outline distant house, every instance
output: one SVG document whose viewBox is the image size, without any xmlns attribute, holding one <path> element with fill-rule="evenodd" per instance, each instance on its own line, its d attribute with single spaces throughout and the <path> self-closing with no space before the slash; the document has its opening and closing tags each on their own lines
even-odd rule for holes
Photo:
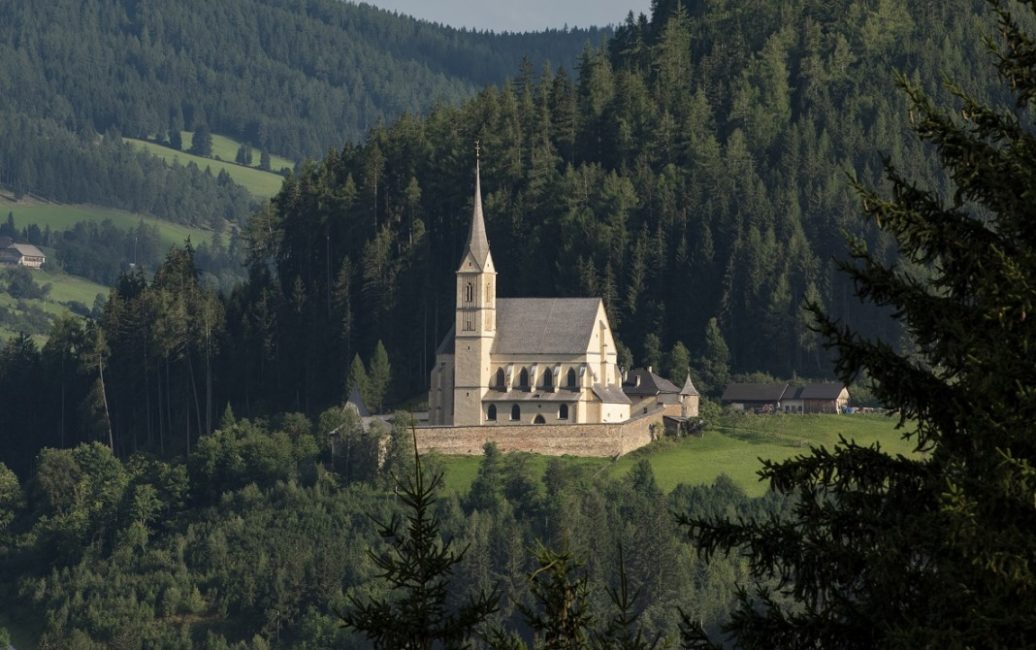
<svg viewBox="0 0 1036 650">
<path fill-rule="evenodd" d="M 43 252 L 35 246 L 30 244 L 13 243 L 4 248 L 0 249 L 0 263 L 10 265 L 19 265 L 31 268 L 39 268 L 45 263 L 46 258 Z"/>
<path fill-rule="evenodd" d="M 669 380 L 653 372 L 650 366 L 645 369 L 634 369 L 627 374 L 622 384 L 622 390 L 631 402 L 631 414 L 646 413 L 658 406 L 662 407 L 665 416 L 676 417 L 696 417 L 698 413 L 698 403 L 700 395 L 688 376 L 683 388 L 679 388 Z"/>
<path fill-rule="evenodd" d="M 781 401 L 788 388 L 788 383 L 733 383 L 727 385 L 721 398 L 721 402 L 743 410 L 769 412 L 781 410 Z"/>
<path fill-rule="evenodd" d="M 806 385 L 799 390 L 797 396 L 803 403 L 803 413 L 842 413 L 848 405 L 849 399 L 849 393 L 847 387 L 840 383 L 831 382 L 827 383 L 815 383 Z"/>
<path fill-rule="evenodd" d="M 842 413 L 848 404 L 849 398 L 848 390 L 842 383 L 826 382 L 824 383 L 813 383 L 800 387 L 790 386 L 786 383 L 741 383 L 728 385 L 720 401 L 740 409 L 761 412 L 810 413 Z"/>
</svg>

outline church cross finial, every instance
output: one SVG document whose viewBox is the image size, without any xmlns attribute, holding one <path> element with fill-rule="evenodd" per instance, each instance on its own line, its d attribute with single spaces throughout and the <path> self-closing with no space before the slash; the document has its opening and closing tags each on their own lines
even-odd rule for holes
<svg viewBox="0 0 1036 650">
<path fill-rule="evenodd" d="M 476 162 L 478 162 L 480 158 L 480 140 L 476 137 L 475 144 Z"/>
</svg>

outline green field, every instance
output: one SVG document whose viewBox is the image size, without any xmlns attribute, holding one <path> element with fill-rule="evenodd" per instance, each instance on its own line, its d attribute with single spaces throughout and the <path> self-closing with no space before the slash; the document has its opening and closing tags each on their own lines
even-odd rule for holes
<svg viewBox="0 0 1036 650">
<path fill-rule="evenodd" d="M 46 203 L 27 199 L 15 201 L 0 195 L 0 218 L 6 218 L 7 213 L 13 213 L 16 225 L 19 229 L 35 223 L 42 229 L 49 226 L 52 231 L 60 231 L 69 229 L 76 223 L 82 221 L 100 222 L 110 219 L 115 227 L 125 230 L 136 227 L 141 221 L 158 228 L 163 243 L 170 245 L 182 245 L 189 235 L 194 244 L 211 241 L 213 231 L 176 224 L 151 216 L 138 214 L 119 209 L 88 205 Z"/>
<path fill-rule="evenodd" d="M 623 477 L 643 457 L 650 462 L 660 487 L 668 492 L 681 483 L 710 484 L 721 474 L 727 474 L 751 496 L 761 496 L 769 487 L 760 482 L 757 473 L 761 466 L 760 458 L 775 460 L 785 459 L 807 452 L 810 445 L 833 447 L 840 434 L 861 444 L 880 442 L 883 449 L 893 453 L 911 454 L 914 444 L 901 438 L 901 432 L 895 429 L 895 419 L 880 415 L 815 415 L 777 416 L 747 416 L 724 418 L 706 430 L 702 438 L 692 437 L 679 440 L 663 440 L 613 462 L 609 459 L 598 459 L 565 457 L 566 461 L 597 467 L 609 477 Z M 465 493 L 476 475 L 481 457 L 439 456 L 434 461 L 442 464 L 446 472 L 446 489 Z M 542 476 L 548 457 L 535 455 L 530 458 L 530 464 L 536 474 Z"/>
<path fill-rule="evenodd" d="M 51 288 L 46 298 L 25 301 L 25 304 L 39 308 L 52 318 L 71 313 L 67 305 L 72 302 L 78 302 L 88 308 L 92 308 L 97 294 L 108 295 L 109 288 L 78 276 L 40 269 L 32 271 L 34 279 L 39 285 L 50 284 Z M 19 301 L 0 289 L 0 304 L 10 309 L 19 309 Z M 14 336 L 18 333 L 0 325 L 0 341 Z M 39 346 L 46 341 L 46 335 L 38 334 L 32 337 Z"/>
<path fill-rule="evenodd" d="M 212 148 L 213 158 L 217 157 L 221 160 L 231 162 L 235 161 L 240 142 L 225 136 L 212 134 Z M 271 154 L 271 170 L 277 172 L 283 168 L 294 169 L 295 162 L 286 158 Z M 188 149 L 193 141 L 193 132 L 182 131 L 182 140 L 184 149 Z M 253 149 L 253 161 L 251 167 L 258 168 L 260 163 L 260 153 L 259 149 Z"/>
<path fill-rule="evenodd" d="M 168 163 L 176 165 L 185 165 L 192 161 L 201 169 L 210 168 L 213 174 L 218 174 L 220 170 L 226 170 L 233 180 L 244 187 L 254 196 L 260 198 L 270 198 L 280 190 L 284 178 L 278 174 L 240 165 L 233 162 L 237 147 L 232 145 L 233 151 L 229 156 L 230 162 L 201 157 L 148 141 L 124 137 L 125 141 L 163 159 Z M 184 149 L 189 148 L 189 137 L 184 140 Z M 214 136 L 214 153 L 218 154 L 215 149 L 216 136 Z"/>
</svg>

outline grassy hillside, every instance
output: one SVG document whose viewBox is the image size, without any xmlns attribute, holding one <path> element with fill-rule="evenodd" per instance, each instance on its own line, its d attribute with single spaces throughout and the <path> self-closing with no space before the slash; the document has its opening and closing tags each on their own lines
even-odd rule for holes
<svg viewBox="0 0 1036 650">
<path fill-rule="evenodd" d="M 91 309 L 98 294 L 107 296 L 109 288 L 78 276 L 70 275 L 56 271 L 42 270 L 34 270 L 33 279 L 40 285 L 50 284 L 51 288 L 45 299 L 17 300 L 4 291 L 0 289 L 0 306 L 20 316 L 30 315 L 44 319 L 48 322 L 52 322 L 54 318 L 72 312 L 69 305 L 76 303 Z M 19 334 L 19 329 L 0 323 L 0 341 Z M 40 345 L 46 340 L 46 335 L 34 334 L 33 339 Z"/>
<path fill-rule="evenodd" d="M 235 161 L 238 150 L 242 143 L 225 135 L 212 134 L 212 150 L 213 158 L 217 157 L 221 160 L 231 162 Z M 271 154 L 270 169 L 276 173 L 283 168 L 293 169 L 295 164 L 293 160 L 277 155 Z M 183 149 L 187 149 L 193 144 L 193 131 L 181 131 Z M 260 153 L 259 149 L 253 149 L 253 160 L 250 166 L 259 169 L 260 159 Z"/>
<path fill-rule="evenodd" d="M 255 197 L 264 198 L 272 197 L 280 189 L 283 179 L 280 175 L 237 164 L 233 162 L 237 147 L 231 144 L 233 150 L 229 155 L 230 162 L 201 157 L 148 141 L 124 137 L 124 140 L 174 165 L 186 165 L 192 161 L 203 171 L 207 166 L 215 176 L 222 170 L 226 171 L 236 183 L 242 186 Z M 184 143 L 185 148 L 189 147 L 189 141 Z M 222 146 L 227 147 L 225 141 Z M 293 167 L 292 163 L 286 166 Z"/>
<path fill-rule="evenodd" d="M 902 439 L 901 433 L 895 429 L 895 419 L 879 415 L 838 416 L 834 415 L 778 416 L 748 416 L 725 418 L 708 428 L 703 437 L 661 441 L 618 460 L 564 457 L 567 462 L 593 466 L 613 477 L 624 476 L 642 458 L 646 458 L 651 464 L 660 487 L 668 492 L 681 483 L 710 484 L 721 474 L 727 474 L 751 496 L 760 496 L 769 488 L 759 481 L 757 473 L 761 466 L 761 459 L 782 460 L 804 453 L 810 445 L 832 447 L 842 435 L 861 444 L 880 443 L 883 448 L 895 453 L 910 454 L 914 444 Z M 466 492 L 476 475 L 480 457 L 437 457 L 445 469 L 447 490 Z M 543 475 L 549 456 L 530 456 L 530 465 L 538 475 Z"/>
<path fill-rule="evenodd" d="M 179 224 L 175 224 L 152 216 L 139 214 L 123 210 L 92 205 L 47 203 L 28 199 L 16 201 L 0 195 L 0 218 L 5 218 L 8 213 L 14 214 L 16 226 L 20 229 L 35 223 L 43 230 L 48 225 L 52 231 L 61 231 L 72 227 L 75 223 L 83 221 L 101 222 L 108 219 L 119 229 L 128 229 L 135 227 L 140 221 L 158 228 L 164 244 L 182 244 L 189 235 L 194 243 L 211 240 L 214 232 Z"/>
</svg>

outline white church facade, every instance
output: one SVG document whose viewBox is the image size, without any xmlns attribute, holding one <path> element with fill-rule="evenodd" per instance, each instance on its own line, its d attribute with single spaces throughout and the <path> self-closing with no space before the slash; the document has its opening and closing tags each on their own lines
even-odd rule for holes
<svg viewBox="0 0 1036 650">
<path fill-rule="evenodd" d="M 496 272 L 489 246 L 483 214 L 477 164 L 472 221 L 468 241 L 456 275 L 455 322 L 436 351 L 436 362 L 430 377 L 429 424 L 445 427 L 624 423 L 631 418 L 631 400 L 623 391 L 621 371 L 618 366 L 616 345 L 601 298 L 496 298 Z"/>
</svg>

